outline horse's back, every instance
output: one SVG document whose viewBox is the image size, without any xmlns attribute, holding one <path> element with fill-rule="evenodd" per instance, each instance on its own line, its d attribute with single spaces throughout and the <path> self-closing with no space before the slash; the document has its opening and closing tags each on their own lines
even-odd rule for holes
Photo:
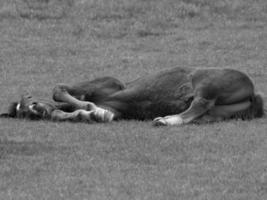
<svg viewBox="0 0 267 200">
<path fill-rule="evenodd" d="M 182 93 L 179 89 L 179 88 L 183 87 L 183 89 L 190 84 L 190 78 L 189 76 L 192 71 L 192 69 L 188 68 L 177 67 L 175 68 L 166 70 L 156 73 L 150 75 L 144 76 L 131 82 L 126 84 L 127 85 L 127 89 L 134 92 L 136 97 L 142 99 L 148 99 L 157 101 L 161 100 L 172 99 L 176 99 L 181 97 Z"/>
</svg>

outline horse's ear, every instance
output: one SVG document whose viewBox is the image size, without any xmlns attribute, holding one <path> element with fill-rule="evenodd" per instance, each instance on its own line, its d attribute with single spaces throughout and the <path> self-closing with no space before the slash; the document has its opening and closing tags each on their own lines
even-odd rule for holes
<svg viewBox="0 0 267 200">
<path fill-rule="evenodd" d="M 9 113 L 1 113 L 0 116 L 0 118 L 10 118 L 11 117 Z"/>
<path fill-rule="evenodd" d="M 18 102 L 22 105 L 20 106 L 24 106 L 25 103 L 29 101 L 29 99 L 33 98 L 32 97 L 31 95 L 28 91 L 24 91 L 22 95 L 21 94 L 20 102 Z"/>
<path fill-rule="evenodd" d="M 13 102 L 9 105 L 8 112 L 6 113 L 1 113 L 0 116 L 2 118 L 15 118 L 17 115 L 17 110 L 18 102 Z"/>
</svg>

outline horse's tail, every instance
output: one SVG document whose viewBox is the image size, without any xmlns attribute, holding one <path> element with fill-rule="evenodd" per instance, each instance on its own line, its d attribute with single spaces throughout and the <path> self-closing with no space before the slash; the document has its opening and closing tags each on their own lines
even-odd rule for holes
<svg viewBox="0 0 267 200">
<path fill-rule="evenodd" d="M 256 95 L 252 96 L 251 103 L 252 103 L 250 108 L 254 118 L 259 118 L 264 116 L 265 115 L 264 110 L 265 112 L 264 105 L 263 94 L 261 93 L 256 93 L 254 94 Z"/>
</svg>

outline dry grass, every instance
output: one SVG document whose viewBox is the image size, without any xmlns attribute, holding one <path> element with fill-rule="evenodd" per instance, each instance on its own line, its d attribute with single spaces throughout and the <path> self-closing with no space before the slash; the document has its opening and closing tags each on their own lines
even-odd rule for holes
<svg viewBox="0 0 267 200">
<path fill-rule="evenodd" d="M 230 1 L 212 0 L 191 0 L 186 1 L 164 0 L 81 0 L 77 1 L 63 0 L 37 1 L 25 0 L 0 1 L 0 70 L 1 78 L 0 93 L 1 111 L 5 110 L 8 103 L 12 100 L 16 100 L 23 90 L 29 90 L 35 95 L 49 98 L 52 87 L 59 82 L 72 83 L 105 75 L 114 76 L 124 81 L 155 71 L 176 66 L 193 67 L 229 67 L 245 71 L 252 77 L 256 84 L 257 89 L 267 95 L 267 58 L 266 1 L 238 0 Z M 154 199 L 254 199 L 262 200 L 267 198 L 266 118 L 250 121 L 231 121 L 214 124 L 156 128 L 151 126 L 151 122 L 125 121 L 108 124 L 60 123 L 0 119 L 0 199 L 73 199 Z"/>
</svg>

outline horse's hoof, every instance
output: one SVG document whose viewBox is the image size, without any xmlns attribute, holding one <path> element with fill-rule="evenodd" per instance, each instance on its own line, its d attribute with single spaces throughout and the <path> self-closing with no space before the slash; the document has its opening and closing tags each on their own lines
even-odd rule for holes
<svg viewBox="0 0 267 200">
<path fill-rule="evenodd" d="M 114 113 L 110 112 L 110 111 L 100 108 L 97 109 L 93 111 L 92 110 L 91 116 L 93 119 L 94 120 L 98 122 L 111 122 L 114 118 Z"/>
<path fill-rule="evenodd" d="M 156 126 L 167 126 L 167 123 L 164 118 L 160 117 L 156 118 L 153 120 L 153 125 Z"/>
</svg>

